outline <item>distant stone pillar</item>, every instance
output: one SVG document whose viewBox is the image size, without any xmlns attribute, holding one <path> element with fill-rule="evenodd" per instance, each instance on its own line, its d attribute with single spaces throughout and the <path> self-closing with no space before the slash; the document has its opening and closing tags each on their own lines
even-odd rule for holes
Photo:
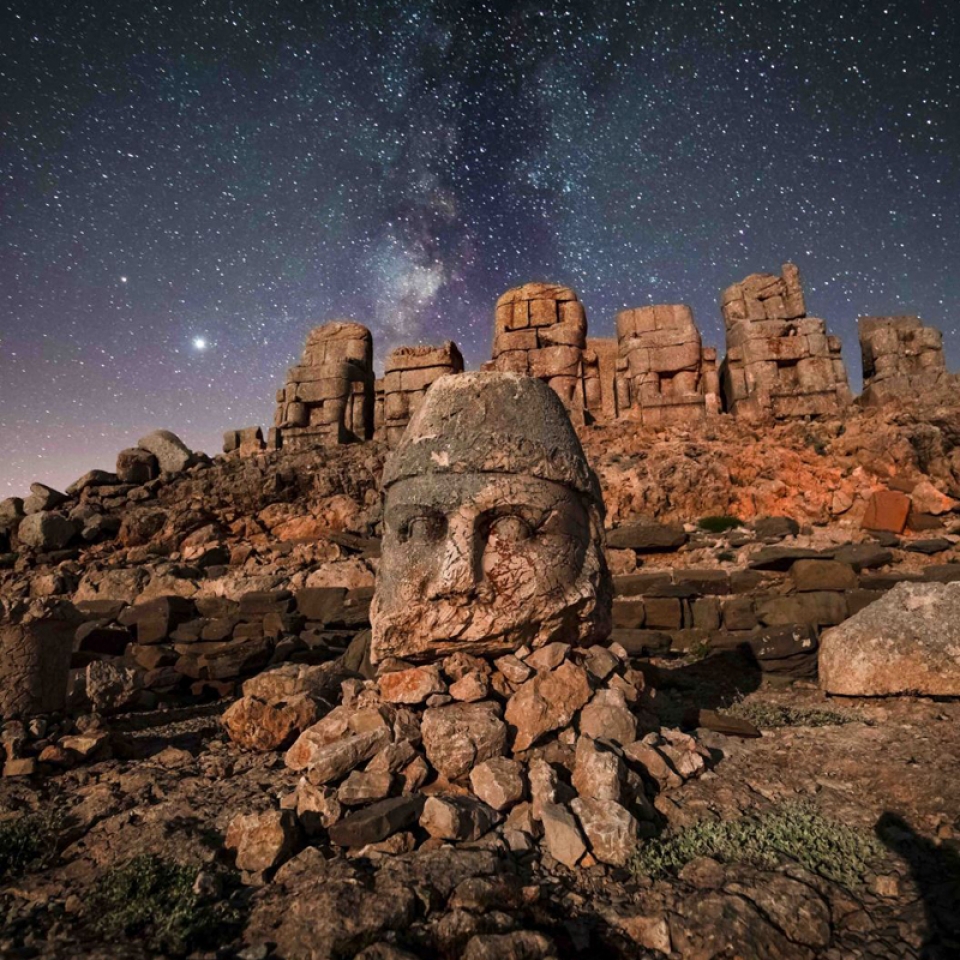
<svg viewBox="0 0 960 960">
<path fill-rule="evenodd" d="M 372 335 L 366 327 L 351 321 L 335 321 L 315 328 L 308 335 L 301 363 L 290 368 L 286 385 L 277 395 L 276 427 L 280 428 L 282 447 L 298 449 L 368 440 L 372 438 L 374 426 L 374 387 Z"/>
<path fill-rule="evenodd" d="M 721 383 L 726 409 L 734 415 L 751 419 L 815 416 L 838 413 L 852 400 L 838 338 L 827 334 L 824 320 L 805 315 L 805 302 L 798 270 L 793 264 L 784 264 L 781 275 L 753 274 L 724 290 L 721 296 L 721 309 L 726 329 L 727 353 L 721 368 Z"/>
<path fill-rule="evenodd" d="M 455 342 L 447 341 L 442 346 L 401 346 L 392 351 L 387 357 L 383 382 L 383 410 L 382 431 L 391 449 L 398 444 L 409 421 L 419 408 L 429 387 L 443 375 L 463 373 L 464 365 L 462 356 Z"/>
<path fill-rule="evenodd" d="M 616 394 L 619 415 L 633 418 L 653 427 L 694 422 L 719 411 L 716 350 L 704 347 L 690 307 L 684 304 L 662 304 L 622 310 L 616 316 L 618 347 Z"/>
<path fill-rule="evenodd" d="M 29 603 L 18 601 L 0 605 L 0 720 L 60 711 L 65 707 L 74 635 L 82 618 L 72 604 L 59 600 L 37 600 Z"/>
<path fill-rule="evenodd" d="M 484 369 L 525 374 L 543 380 L 558 394 L 572 416 L 582 422 L 585 406 L 583 357 L 586 344 L 587 320 L 584 308 L 571 288 L 546 283 L 530 283 L 506 291 L 497 301 L 492 362 L 484 365 Z"/>
<path fill-rule="evenodd" d="M 861 402 L 866 405 L 876 406 L 894 400 L 917 397 L 946 383 L 948 379 L 940 330 L 924 325 L 918 316 L 869 317 L 859 317 L 858 327 L 863 366 L 864 387 Z"/>
</svg>

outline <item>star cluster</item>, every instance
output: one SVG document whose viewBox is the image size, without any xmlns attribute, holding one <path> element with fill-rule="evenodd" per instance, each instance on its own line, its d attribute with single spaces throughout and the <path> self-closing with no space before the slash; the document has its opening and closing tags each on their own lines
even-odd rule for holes
<svg viewBox="0 0 960 960">
<path fill-rule="evenodd" d="M 117 451 L 156 426 L 173 429 L 194 447 L 215 452 L 223 429 L 270 421 L 273 395 L 312 325 L 345 315 L 371 326 L 380 359 L 394 344 L 455 339 L 472 367 L 489 357 L 493 301 L 511 284 L 540 279 L 572 284 L 585 302 L 593 335 L 611 335 L 615 310 L 649 302 L 689 302 L 707 343 L 723 346 L 717 292 L 751 271 L 775 271 L 789 258 L 802 268 L 809 310 L 842 336 L 852 381 L 859 380 L 856 316 L 910 312 L 944 330 L 950 367 L 960 362 L 960 10 L 943 0 L 604 0 L 550 3 L 428 0 L 347 3 L 285 0 L 203 0 L 133 3 L 123 0 L 12 0 L 0 16 L 5 130 L 0 147 L 0 495 L 21 494 L 34 478 L 63 486 L 91 467 L 111 468 Z"/>
</svg>

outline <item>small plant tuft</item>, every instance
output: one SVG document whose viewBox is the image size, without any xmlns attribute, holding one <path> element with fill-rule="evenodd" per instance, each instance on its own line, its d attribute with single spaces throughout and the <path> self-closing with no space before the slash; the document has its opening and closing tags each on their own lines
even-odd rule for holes
<svg viewBox="0 0 960 960">
<path fill-rule="evenodd" d="M 59 833 L 62 826 L 63 818 L 59 811 L 48 810 L 24 814 L 14 819 L 0 821 L 0 878 L 15 877 L 32 867 L 41 867 L 50 862 L 56 853 Z"/>
<path fill-rule="evenodd" d="M 198 894 L 194 888 L 199 871 L 198 867 L 182 866 L 153 855 L 142 855 L 105 873 L 100 879 L 90 900 L 93 931 L 108 940 L 134 936 L 145 939 L 150 948 L 172 956 L 180 956 L 198 948 L 221 945 L 231 939 L 239 929 L 240 913 L 224 899 L 215 899 Z"/>
<path fill-rule="evenodd" d="M 633 860 L 632 869 L 635 874 L 657 878 L 675 875 L 688 863 L 699 857 L 709 857 L 725 863 L 750 863 L 758 866 L 773 867 L 784 857 L 796 861 L 811 871 L 850 889 L 861 884 L 872 863 L 882 855 L 883 847 L 873 835 L 827 819 L 807 802 L 792 802 L 775 809 L 729 821 L 701 821 L 666 839 L 660 838 L 646 843 Z"/>
<path fill-rule="evenodd" d="M 744 719 L 763 729 L 771 729 L 800 726 L 809 727 L 822 727 L 846 724 L 861 719 L 852 714 L 827 709 L 785 706 L 757 700 L 747 702 L 741 701 L 732 704 L 727 711 L 731 715 Z"/>
<path fill-rule="evenodd" d="M 723 533 L 742 526 L 743 522 L 737 517 L 729 515 L 720 515 L 718 516 L 709 516 L 701 518 L 697 524 L 700 529 L 712 533 Z"/>
</svg>

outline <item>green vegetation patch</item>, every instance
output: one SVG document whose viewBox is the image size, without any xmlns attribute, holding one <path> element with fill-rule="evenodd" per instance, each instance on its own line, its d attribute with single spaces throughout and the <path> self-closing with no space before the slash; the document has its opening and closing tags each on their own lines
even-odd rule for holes
<svg viewBox="0 0 960 960">
<path fill-rule="evenodd" d="M 872 863 L 882 855 L 883 847 L 873 834 L 852 828 L 825 818 L 808 802 L 792 802 L 768 811 L 746 816 L 733 821 L 701 821 L 668 838 L 660 838 L 645 843 L 634 859 L 632 867 L 634 874 L 657 878 L 676 875 L 686 864 L 699 857 L 709 857 L 724 863 L 748 863 L 758 866 L 773 867 L 784 857 L 791 859 L 823 877 L 850 888 L 861 884 Z"/>
<path fill-rule="evenodd" d="M 153 855 L 143 855 L 104 873 L 92 894 L 89 910 L 94 931 L 108 941 L 123 937 L 144 938 L 152 949 L 177 957 L 199 948 L 222 945 L 230 941 L 238 931 L 241 918 L 238 910 L 222 898 L 200 895 L 194 889 L 200 868 L 179 865 Z"/>
<path fill-rule="evenodd" d="M 792 707 L 757 700 L 748 702 L 742 701 L 732 704 L 726 712 L 732 715 L 746 720 L 763 729 L 771 729 L 796 726 L 819 727 L 841 725 L 861 719 L 853 714 L 820 708 Z"/>
<path fill-rule="evenodd" d="M 729 515 L 720 515 L 718 516 L 709 516 L 701 518 L 697 524 L 700 529 L 712 533 L 723 533 L 742 526 L 743 522 L 739 518 Z"/>
<path fill-rule="evenodd" d="M 62 825 L 62 816 L 56 811 L 29 812 L 16 818 L 0 821 L 0 879 L 18 876 L 30 867 L 41 867 L 50 861 L 56 853 L 59 833 Z"/>
</svg>

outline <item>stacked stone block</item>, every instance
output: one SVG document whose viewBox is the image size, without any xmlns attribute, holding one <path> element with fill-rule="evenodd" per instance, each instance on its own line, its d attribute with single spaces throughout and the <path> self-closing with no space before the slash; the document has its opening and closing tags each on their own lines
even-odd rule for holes
<svg viewBox="0 0 960 960">
<path fill-rule="evenodd" d="M 444 375 L 464 372 L 464 364 L 462 356 L 455 342 L 447 341 L 439 346 L 420 345 L 398 347 L 389 354 L 386 361 L 383 382 L 383 412 L 382 427 L 383 435 L 392 449 L 397 445 L 411 417 L 415 414 L 432 383 Z"/>
<path fill-rule="evenodd" d="M 313 329 L 308 336 L 301 363 L 289 369 L 286 386 L 277 393 L 276 427 L 281 431 L 280 442 L 285 449 L 300 449 L 372 439 L 374 423 L 374 377 L 372 363 L 372 335 L 366 327 L 350 321 L 335 321 Z"/>
<path fill-rule="evenodd" d="M 753 419 L 813 416 L 837 413 L 852 400 L 842 359 L 840 338 L 827 335 L 824 320 L 807 317 L 798 268 L 790 263 L 783 265 L 782 275 L 753 274 L 726 289 L 721 296 L 721 308 L 726 328 L 727 354 L 720 371 L 726 408 L 735 415 Z"/>
<path fill-rule="evenodd" d="M 653 427 L 693 422 L 720 410 L 716 349 L 704 348 L 690 308 L 684 304 L 662 304 L 622 310 L 616 316 L 618 351 L 616 382 L 616 405 L 621 415 L 633 418 Z"/>
<path fill-rule="evenodd" d="M 584 308 L 571 288 L 542 283 L 530 283 L 509 290 L 500 297 L 496 305 L 493 359 L 483 369 L 518 373 L 535 377 L 545 381 L 555 390 L 571 413 L 582 418 L 585 405 L 583 360 L 586 346 L 587 319 Z"/>
<path fill-rule="evenodd" d="M 584 390 L 586 407 L 594 420 L 614 420 L 618 414 L 616 391 L 616 370 L 618 355 L 618 346 L 616 338 L 587 338 L 586 347 L 584 354 Z"/>
<path fill-rule="evenodd" d="M 859 318 L 859 335 L 863 365 L 864 387 L 861 401 L 866 405 L 878 405 L 896 399 L 915 397 L 939 386 L 947 379 L 941 331 L 923 324 L 918 316 L 864 317 Z"/>
</svg>

